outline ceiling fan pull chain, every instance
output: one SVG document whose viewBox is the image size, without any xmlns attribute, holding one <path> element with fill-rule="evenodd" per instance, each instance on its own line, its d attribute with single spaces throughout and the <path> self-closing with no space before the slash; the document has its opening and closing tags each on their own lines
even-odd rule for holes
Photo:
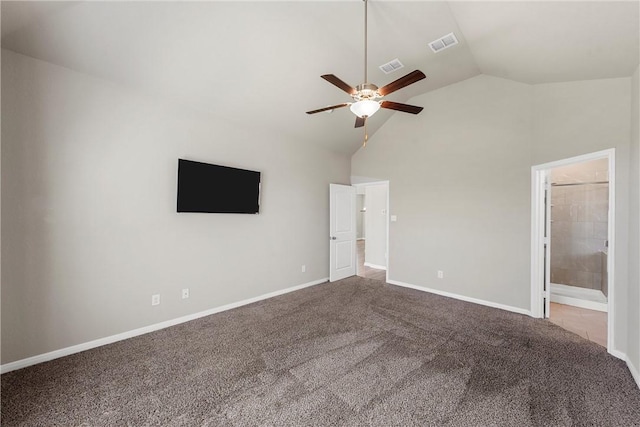
<svg viewBox="0 0 640 427">
<path fill-rule="evenodd" d="M 368 136 L 366 126 L 366 122 L 365 120 L 364 129 L 364 135 L 363 148 L 366 147 L 368 139 Z"/>
</svg>

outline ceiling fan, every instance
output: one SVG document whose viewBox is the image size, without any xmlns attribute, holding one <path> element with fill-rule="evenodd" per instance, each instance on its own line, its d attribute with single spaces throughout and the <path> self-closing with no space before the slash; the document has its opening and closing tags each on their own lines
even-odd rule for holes
<svg viewBox="0 0 640 427">
<path fill-rule="evenodd" d="M 313 114 L 326 111 L 332 111 L 339 108 L 350 106 L 350 110 L 357 116 L 355 123 L 356 128 L 365 126 L 365 136 L 364 145 L 367 141 L 366 128 L 366 119 L 370 117 L 381 108 L 389 109 L 414 114 L 420 113 L 423 109 L 423 107 L 416 106 L 384 100 L 377 100 L 389 94 L 423 79 L 427 77 L 418 69 L 380 88 L 373 84 L 368 82 L 367 73 L 367 0 L 363 0 L 365 5 L 364 20 L 364 82 L 354 88 L 333 74 L 322 75 L 321 77 L 327 81 L 350 95 L 354 102 L 348 102 L 330 106 L 306 112 L 309 114 Z"/>
</svg>

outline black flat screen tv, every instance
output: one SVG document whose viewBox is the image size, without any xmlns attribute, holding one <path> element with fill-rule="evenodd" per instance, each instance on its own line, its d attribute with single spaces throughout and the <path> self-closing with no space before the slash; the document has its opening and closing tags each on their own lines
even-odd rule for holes
<svg viewBox="0 0 640 427">
<path fill-rule="evenodd" d="M 198 162 L 189 160 L 179 159 L 178 170 L 177 212 L 224 213 L 232 213 L 255 214 L 259 213 L 260 184 L 261 176 L 260 172 Z"/>
</svg>

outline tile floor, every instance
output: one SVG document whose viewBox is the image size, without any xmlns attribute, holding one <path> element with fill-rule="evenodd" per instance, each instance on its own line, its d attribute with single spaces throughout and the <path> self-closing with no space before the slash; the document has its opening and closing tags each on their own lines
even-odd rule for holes
<svg viewBox="0 0 640 427">
<path fill-rule="evenodd" d="M 550 303 L 550 315 L 549 320 L 558 325 L 589 340 L 605 347 L 607 346 L 607 313 L 556 303 Z"/>
</svg>

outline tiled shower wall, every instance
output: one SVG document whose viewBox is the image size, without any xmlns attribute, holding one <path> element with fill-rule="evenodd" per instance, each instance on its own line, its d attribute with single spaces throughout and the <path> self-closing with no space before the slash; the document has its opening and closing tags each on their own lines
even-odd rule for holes
<svg viewBox="0 0 640 427">
<path fill-rule="evenodd" d="M 608 181 L 608 159 L 602 159 L 554 169 L 551 172 L 551 266 L 551 282 L 561 284 L 600 290 L 606 295 L 607 291 L 605 274 L 608 224 L 608 206 L 609 188 L 608 184 L 586 184 L 566 186 L 554 186 L 554 184 L 583 183 L 601 181 Z"/>
</svg>

